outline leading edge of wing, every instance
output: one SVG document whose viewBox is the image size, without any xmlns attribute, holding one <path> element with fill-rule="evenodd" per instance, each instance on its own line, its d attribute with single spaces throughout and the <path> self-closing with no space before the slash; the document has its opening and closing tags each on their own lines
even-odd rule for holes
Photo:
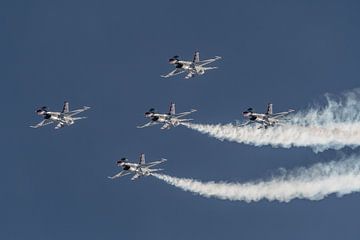
<svg viewBox="0 0 360 240">
<path fill-rule="evenodd" d="M 54 123 L 52 122 L 54 121 L 46 119 L 42 121 L 41 122 L 34 126 L 29 126 L 32 128 L 36 128 L 34 129 L 41 127 Z"/>
<path fill-rule="evenodd" d="M 114 179 L 125 176 L 130 174 L 132 172 L 128 172 L 122 171 L 117 174 L 113 176 L 108 176 L 109 179 Z"/>
<path fill-rule="evenodd" d="M 185 70 L 177 68 L 176 69 L 165 75 L 160 75 L 161 77 L 166 78 L 170 77 L 175 76 L 177 75 L 185 72 Z"/>
<path fill-rule="evenodd" d="M 66 116 L 70 116 L 70 117 L 78 114 L 87 110 L 91 108 L 92 107 L 84 106 L 83 108 L 79 109 L 73 110 L 65 114 Z"/>
<path fill-rule="evenodd" d="M 136 127 L 141 129 L 142 128 L 149 127 L 157 124 L 159 123 L 151 121 L 145 124 L 140 126 L 136 126 Z"/>
<path fill-rule="evenodd" d="M 203 66 L 209 64 L 218 60 L 222 59 L 222 57 L 218 56 L 213 57 L 215 58 L 210 59 L 202 60 L 198 62 L 198 65 Z"/>
<path fill-rule="evenodd" d="M 290 109 L 288 110 L 290 111 L 277 113 L 271 115 L 270 118 L 274 118 L 275 119 L 279 118 L 284 117 L 295 111 L 296 110 Z"/>
<path fill-rule="evenodd" d="M 190 111 L 186 112 L 179 113 L 175 115 L 176 118 L 180 118 L 190 114 L 197 111 L 196 109 L 191 109 Z"/>
<path fill-rule="evenodd" d="M 148 168 L 150 168 L 157 165 L 167 161 L 167 159 L 163 158 L 160 159 L 162 160 L 155 161 L 148 163 L 147 163 L 141 166 L 144 166 Z"/>
</svg>

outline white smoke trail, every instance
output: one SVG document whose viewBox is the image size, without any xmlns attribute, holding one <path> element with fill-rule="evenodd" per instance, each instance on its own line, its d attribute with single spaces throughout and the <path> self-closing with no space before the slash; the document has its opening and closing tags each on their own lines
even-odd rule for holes
<svg viewBox="0 0 360 240">
<path fill-rule="evenodd" d="M 216 138 L 222 141 L 224 140 L 247 144 L 251 144 L 257 146 L 270 145 L 274 147 L 282 147 L 287 148 L 294 147 L 312 147 L 315 152 L 323 151 L 329 149 L 339 149 L 346 146 L 353 147 L 360 146 L 360 88 L 344 94 L 337 99 L 329 94 L 325 96 L 326 102 L 325 107 L 313 107 L 307 110 L 299 112 L 292 116 L 288 124 L 280 125 L 276 127 L 271 127 L 267 129 L 258 129 L 258 126 L 244 126 L 240 127 L 233 124 L 229 124 L 221 125 L 183 123 L 187 127 Z"/>
<path fill-rule="evenodd" d="M 354 156 L 341 161 L 335 161 L 327 163 L 318 163 L 307 169 L 301 168 L 271 179 L 267 181 L 260 181 L 243 183 L 209 182 L 203 182 L 192 179 L 184 178 L 178 178 L 160 174 L 153 174 L 155 177 L 183 190 L 195 193 L 208 198 L 212 197 L 226 200 L 250 202 L 265 199 L 272 201 L 276 200 L 280 202 L 288 202 L 296 198 L 301 199 L 316 200 L 320 200 L 331 194 L 336 194 L 340 197 L 346 194 L 360 191 L 360 156 Z"/>
</svg>

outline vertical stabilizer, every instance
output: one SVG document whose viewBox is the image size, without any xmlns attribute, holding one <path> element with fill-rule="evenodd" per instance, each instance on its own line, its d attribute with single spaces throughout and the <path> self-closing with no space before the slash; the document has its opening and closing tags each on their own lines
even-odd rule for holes
<svg viewBox="0 0 360 240">
<path fill-rule="evenodd" d="M 268 115 L 272 115 L 273 113 L 273 105 L 274 104 L 270 103 L 268 105 L 266 114 Z"/>
</svg>

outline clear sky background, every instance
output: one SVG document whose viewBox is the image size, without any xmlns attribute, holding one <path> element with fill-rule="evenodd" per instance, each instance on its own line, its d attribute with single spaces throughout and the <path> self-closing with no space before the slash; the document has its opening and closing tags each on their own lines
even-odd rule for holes
<svg viewBox="0 0 360 240">
<path fill-rule="evenodd" d="M 275 110 L 304 109 L 327 92 L 336 93 L 359 87 L 360 39 L 360 3 L 356 1 L 109 1 L 0 1 L 1 52 L 0 57 L 1 106 L 0 231 L 0 239 L 225 239 L 299 239 L 360 239 L 359 193 L 339 198 L 333 195 L 321 201 L 295 200 L 289 203 L 261 201 L 256 203 L 235 202 L 204 198 L 172 187 L 157 179 L 150 177 L 133 182 L 126 177 L 112 181 L 105 177 L 119 171 L 114 162 L 124 156 L 137 161 L 140 152 L 146 153 L 147 162 L 163 157 L 169 160 L 163 165 L 168 175 L 205 180 L 247 181 L 270 177 L 281 167 L 289 169 L 334 159 L 345 151 L 355 154 L 358 150 L 327 151 L 317 155 L 307 148 L 288 149 L 252 146 L 218 141 L 182 126 L 163 132 L 157 127 L 138 130 L 135 126 L 146 122 L 142 113 L 153 107 L 160 111 L 167 111 L 170 102 L 175 101 L 178 112 L 193 108 L 199 110 L 191 116 L 199 123 L 226 123 L 241 119 L 241 112 L 250 106 L 259 111 L 265 111 L 267 102 L 273 102 Z M 37 107 L 45 105 L 52 110 L 60 110 L 64 100 L 70 101 L 70 108 L 89 106 L 93 107 L 82 115 L 89 117 L 72 126 L 57 130 L 50 126 L 35 130 L 28 127 L 42 120 L 34 113 Z M 182 76 L 166 79 L 159 76 L 173 69 L 167 62 L 169 57 L 177 55 L 184 59 L 191 59 L 195 50 L 199 50 L 201 59 L 220 55 L 224 59 L 213 64 L 220 67 L 201 76 L 185 81 Z"/>
</svg>

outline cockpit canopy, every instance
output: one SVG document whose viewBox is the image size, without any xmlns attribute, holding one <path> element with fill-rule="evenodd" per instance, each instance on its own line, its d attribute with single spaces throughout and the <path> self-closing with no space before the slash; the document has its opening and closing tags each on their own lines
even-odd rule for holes
<svg viewBox="0 0 360 240">
<path fill-rule="evenodd" d="M 169 59 L 169 62 L 170 64 L 174 64 L 179 61 L 179 56 L 176 55 L 174 56 L 173 57 Z"/>
<path fill-rule="evenodd" d="M 253 108 L 248 108 L 247 110 L 243 112 L 243 115 L 246 116 L 251 115 L 249 114 L 253 113 Z"/>
<path fill-rule="evenodd" d="M 36 110 L 36 113 L 40 115 L 45 114 L 47 111 L 47 107 L 45 106 L 42 107 Z"/>
<path fill-rule="evenodd" d="M 145 115 L 150 115 L 154 114 L 156 110 L 154 109 L 156 108 L 153 108 L 149 109 L 146 113 L 145 111 Z"/>
<path fill-rule="evenodd" d="M 119 165 L 120 165 L 128 160 L 128 159 L 124 157 L 122 158 L 116 162 L 118 166 Z"/>
</svg>

